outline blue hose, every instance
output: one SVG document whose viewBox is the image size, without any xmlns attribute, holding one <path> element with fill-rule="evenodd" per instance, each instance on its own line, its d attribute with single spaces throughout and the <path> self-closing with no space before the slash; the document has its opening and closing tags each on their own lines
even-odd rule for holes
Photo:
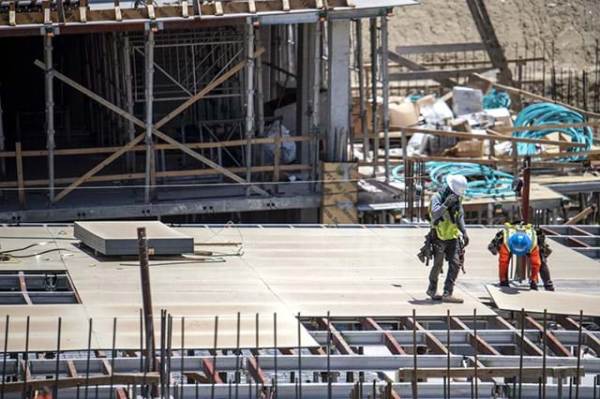
<svg viewBox="0 0 600 399">
<path fill-rule="evenodd" d="M 510 108 L 511 104 L 511 100 L 509 95 L 505 92 L 498 91 L 493 87 L 483 98 L 483 108 L 485 109 L 506 108 Z"/>
<path fill-rule="evenodd" d="M 513 178 L 511 174 L 495 170 L 487 166 L 473 163 L 447 162 L 426 162 L 425 168 L 431 179 L 431 184 L 429 188 L 433 190 L 438 190 L 445 185 L 446 176 L 450 174 L 456 174 L 465 176 L 469 180 L 465 196 L 469 198 L 492 198 L 512 196 L 514 192 L 512 188 Z M 392 170 L 392 178 L 396 181 L 404 181 L 403 165 L 399 165 Z"/>
<path fill-rule="evenodd" d="M 537 103 L 527 107 L 521 111 L 515 122 L 515 126 L 519 127 L 536 126 L 541 126 L 549 124 L 565 124 L 584 123 L 585 119 L 582 115 L 563 106 L 551 103 Z M 548 135 L 559 132 L 570 138 L 571 142 L 585 144 L 585 147 L 573 147 L 567 148 L 567 152 L 573 153 L 573 155 L 564 159 L 568 161 L 579 161 L 585 157 L 575 155 L 577 152 L 588 151 L 592 149 L 593 135 L 590 127 L 584 127 L 582 128 L 572 128 L 550 129 L 535 131 L 512 132 L 514 137 L 537 139 L 543 139 Z M 540 150 L 535 144 L 519 143 L 517 149 L 519 155 L 536 155 Z"/>
</svg>

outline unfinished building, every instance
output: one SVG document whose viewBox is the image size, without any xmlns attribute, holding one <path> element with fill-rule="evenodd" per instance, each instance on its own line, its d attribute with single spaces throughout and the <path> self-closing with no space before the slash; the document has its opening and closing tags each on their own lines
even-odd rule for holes
<svg viewBox="0 0 600 399">
<path fill-rule="evenodd" d="M 350 72 L 353 60 L 350 38 L 363 19 L 370 19 L 374 38 L 373 61 L 384 65 L 381 48 L 387 41 L 387 16 L 395 7 L 413 4 L 413 0 L 377 1 L 201 1 L 173 3 L 43 2 L 34 5 L 17 1 L 2 2 L 0 17 L 1 50 L 11 58 L 1 65 L 2 116 L 0 126 L 1 187 L 0 220 L 7 222 L 53 221 L 234 213 L 254 211 L 297 210 L 292 219 L 317 222 L 316 211 L 320 204 L 319 190 L 320 162 L 346 160 L 350 116 Z"/>
</svg>

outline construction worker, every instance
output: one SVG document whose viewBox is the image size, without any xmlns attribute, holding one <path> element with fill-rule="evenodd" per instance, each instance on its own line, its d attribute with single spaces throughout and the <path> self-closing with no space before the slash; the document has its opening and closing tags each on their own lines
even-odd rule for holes
<svg viewBox="0 0 600 399">
<path fill-rule="evenodd" d="M 506 223 L 504 229 L 498 233 L 496 237 L 488 247 L 493 254 L 498 254 L 499 260 L 499 285 L 505 287 L 509 286 L 508 270 L 511 259 L 513 255 L 520 257 L 526 257 L 530 263 L 530 288 L 534 290 L 538 289 L 537 283 L 541 265 L 540 247 L 535 229 L 529 224 L 514 224 Z"/>
<path fill-rule="evenodd" d="M 545 235 L 541 229 L 535 229 L 528 225 L 524 225 L 520 221 L 512 224 L 506 223 L 504 228 L 496 234 L 493 240 L 489 244 L 488 248 L 493 255 L 499 255 L 499 264 L 500 286 L 508 286 L 508 266 L 513 252 L 517 256 L 516 252 L 511 251 L 510 246 L 506 244 L 507 236 L 519 232 L 524 233 L 531 241 L 531 252 L 524 255 L 528 255 L 531 263 L 531 270 L 533 275 L 534 267 L 538 268 L 545 290 L 550 291 L 556 291 L 550 274 L 547 259 L 552 252 L 545 239 Z M 530 285 L 533 289 L 537 289 L 537 280 L 535 283 Z M 528 241 L 523 236 L 521 240 Z"/>
<path fill-rule="evenodd" d="M 459 241 L 461 234 L 464 246 L 468 245 L 469 241 L 464 222 L 464 210 L 462 206 L 462 198 L 467 188 L 467 179 L 461 175 L 447 175 L 446 180 L 446 185 L 432 197 L 430 205 L 430 219 L 433 237 L 432 242 L 434 263 L 429 275 L 429 286 L 426 294 L 433 299 L 453 303 L 462 303 L 463 299 L 453 295 L 454 286 L 461 266 L 460 259 L 460 246 Z M 444 259 L 448 260 L 448 267 L 442 296 L 437 294 L 438 278 L 442 271 Z"/>
</svg>

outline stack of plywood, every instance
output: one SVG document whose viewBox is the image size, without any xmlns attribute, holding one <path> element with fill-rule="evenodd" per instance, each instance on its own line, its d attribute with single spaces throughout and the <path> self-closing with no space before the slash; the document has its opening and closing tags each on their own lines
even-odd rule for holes
<svg viewBox="0 0 600 399">
<path fill-rule="evenodd" d="M 358 213 L 356 208 L 356 204 L 358 199 L 358 165 L 355 163 L 323 163 L 323 191 L 321 211 L 321 222 L 324 224 L 354 224 L 358 223 Z"/>
</svg>

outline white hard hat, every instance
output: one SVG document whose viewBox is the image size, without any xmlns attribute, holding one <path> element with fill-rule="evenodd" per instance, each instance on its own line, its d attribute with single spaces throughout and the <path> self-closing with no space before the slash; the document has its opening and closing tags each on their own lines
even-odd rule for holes
<svg viewBox="0 0 600 399">
<path fill-rule="evenodd" d="M 459 196 L 463 196 L 467 188 L 467 179 L 462 175 L 448 175 L 446 178 L 446 182 L 453 193 Z"/>
</svg>

